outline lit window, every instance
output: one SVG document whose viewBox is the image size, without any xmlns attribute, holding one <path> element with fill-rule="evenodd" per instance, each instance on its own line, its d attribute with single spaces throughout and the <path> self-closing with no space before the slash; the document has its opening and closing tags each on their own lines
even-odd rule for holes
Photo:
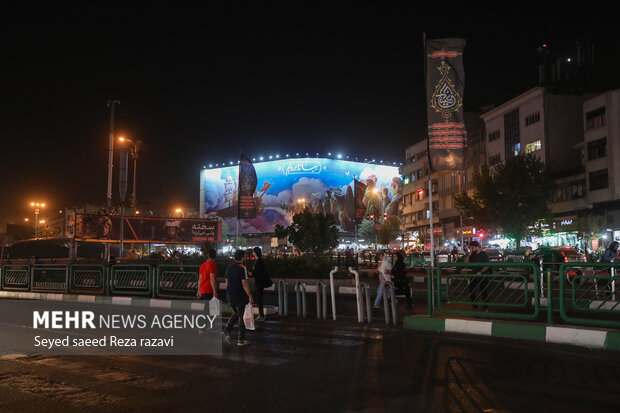
<svg viewBox="0 0 620 413">
<path fill-rule="evenodd" d="M 534 152 L 540 150 L 541 150 L 542 146 L 541 140 L 536 140 L 538 141 L 531 142 L 526 144 L 525 152 L 528 153 Z"/>
</svg>

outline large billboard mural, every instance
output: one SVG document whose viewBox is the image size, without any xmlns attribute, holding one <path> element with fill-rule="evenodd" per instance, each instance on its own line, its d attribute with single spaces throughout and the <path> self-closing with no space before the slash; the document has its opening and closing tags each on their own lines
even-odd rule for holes
<svg viewBox="0 0 620 413">
<path fill-rule="evenodd" d="M 332 214 L 335 218 L 340 231 L 354 232 L 356 212 L 359 218 L 361 208 L 367 214 L 397 216 L 402 194 L 402 181 L 397 167 L 321 158 L 302 158 L 271 161 L 254 164 L 257 177 L 257 184 L 254 199 L 258 209 L 256 218 L 239 220 L 239 232 L 243 234 L 264 233 L 273 232 L 276 223 L 285 226 L 290 224 L 293 216 L 307 208 L 313 213 Z M 238 166 L 201 170 L 201 214 L 214 214 L 220 216 L 226 223 L 230 232 L 235 232 L 237 223 Z M 354 178 L 364 185 L 357 185 L 358 191 L 363 188 L 365 194 L 354 194 Z M 354 198 L 361 199 L 362 206 L 356 204 Z"/>
</svg>

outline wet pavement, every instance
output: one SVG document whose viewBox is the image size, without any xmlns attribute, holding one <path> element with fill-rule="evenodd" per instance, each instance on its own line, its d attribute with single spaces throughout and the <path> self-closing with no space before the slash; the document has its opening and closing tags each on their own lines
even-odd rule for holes
<svg viewBox="0 0 620 413">
<path fill-rule="evenodd" d="M 293 313 L 287 318 L 273 316 L 248 333 L 248 347 L 224 346 L 222 356 L 0 356 L 0 411 L 15 412 L 187 412 L 212 411 L 235 412 L 532 412 L 620 412 L 620 352 L 483 337 L 416 332 L 399 326 L 387 327 L 379 320 L 369 325 L 356 323 L 352 314 L 344 314 L 338 321 L 295 318 Z"/>
</svg>

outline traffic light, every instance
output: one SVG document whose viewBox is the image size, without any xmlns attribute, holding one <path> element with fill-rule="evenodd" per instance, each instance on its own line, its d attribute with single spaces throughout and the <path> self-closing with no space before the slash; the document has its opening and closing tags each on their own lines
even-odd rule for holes
<svg viewBox="0 0 620 413">
<path fill-rule="evenodd" d="M 485 235 L 484 231 L 479 231 L 479 234 L 478 234 L 481 239 L 482 239 L 486 236 Z"/>
</svg>

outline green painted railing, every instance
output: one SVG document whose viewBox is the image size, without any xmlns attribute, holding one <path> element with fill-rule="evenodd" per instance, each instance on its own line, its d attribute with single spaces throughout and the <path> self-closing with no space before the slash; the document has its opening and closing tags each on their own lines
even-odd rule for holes
<svg viewBox="0 0 620 413">
<path fill-rule="evenodd" d="M 69 267 L 69 292 L 96 294 L 106 294 L 108 285 L 108 270 L 103 264 L 74 264 Z"/>
<path fill-rule="evenodd" d="M 118 295 L 128 295 L 153 296 L 154 292 L 153 283 L 153 273 L 151 265 L 129 264 L 115 264 L 110 267 L 110 293 Z"/>
<path fill-rule="evenodd" d="M 68 278 L 69 266 L 64 264 L 39 264 L 30 267 L 30 291 L 45 292 L 68 292 Z"/>
<path fill-rule="evenodd" d="M 29 291 L 30 287 L 30 270 L 28 265 L 3 265 L 0 269 L 0 289 L 10 291 Z"/>
<path fill-rule="evenodd" d="M 533 289 L 530 289 L 527 277 L 522 273 L 498 273 L 498 269 L 504 270 L 508 266 L 503 263 L 442 263 L 437 266 L 436 275 L 436 306 L 439 311 L 445 314 L 490 317 L 512 319 L 533 320 L 538 318 L 540 313 L 540 285 L 539 270 L 533 263 L 510 263 L 510 267 L 521 269 L 533 273 Z M 492 274 L 477 274 L 477 269 L 491 268 Z M 488 312 L 481 312 L 474 310 L 474 305 L 484 309 L 488 308 Z M 456 272 L 446 273 L 447 267 Z M 470 308 L 451 308 L 454 306 L 468 307 Z"/>
<path fill-rule="evenodd" d="M 199 265 L 166 265 L 159 265 L 156 270 L 155 285 L 155 293 L 157 297 L 176 298 L 196 298 L 196 294 L 198 289 L 199 275 Z"/>
<path fill-rule="evenodd" d="M 574 263 L 568 262 L 561 265 L 559 271 L 559 311 L 563 320 L 570 323 L 585 324 L 595 326 L 620 328 L 620 293 L 618 289 L 620 285 L 620 263 Z M 583 318 L 586 314 L 590 318 Z"/>
</svg>

